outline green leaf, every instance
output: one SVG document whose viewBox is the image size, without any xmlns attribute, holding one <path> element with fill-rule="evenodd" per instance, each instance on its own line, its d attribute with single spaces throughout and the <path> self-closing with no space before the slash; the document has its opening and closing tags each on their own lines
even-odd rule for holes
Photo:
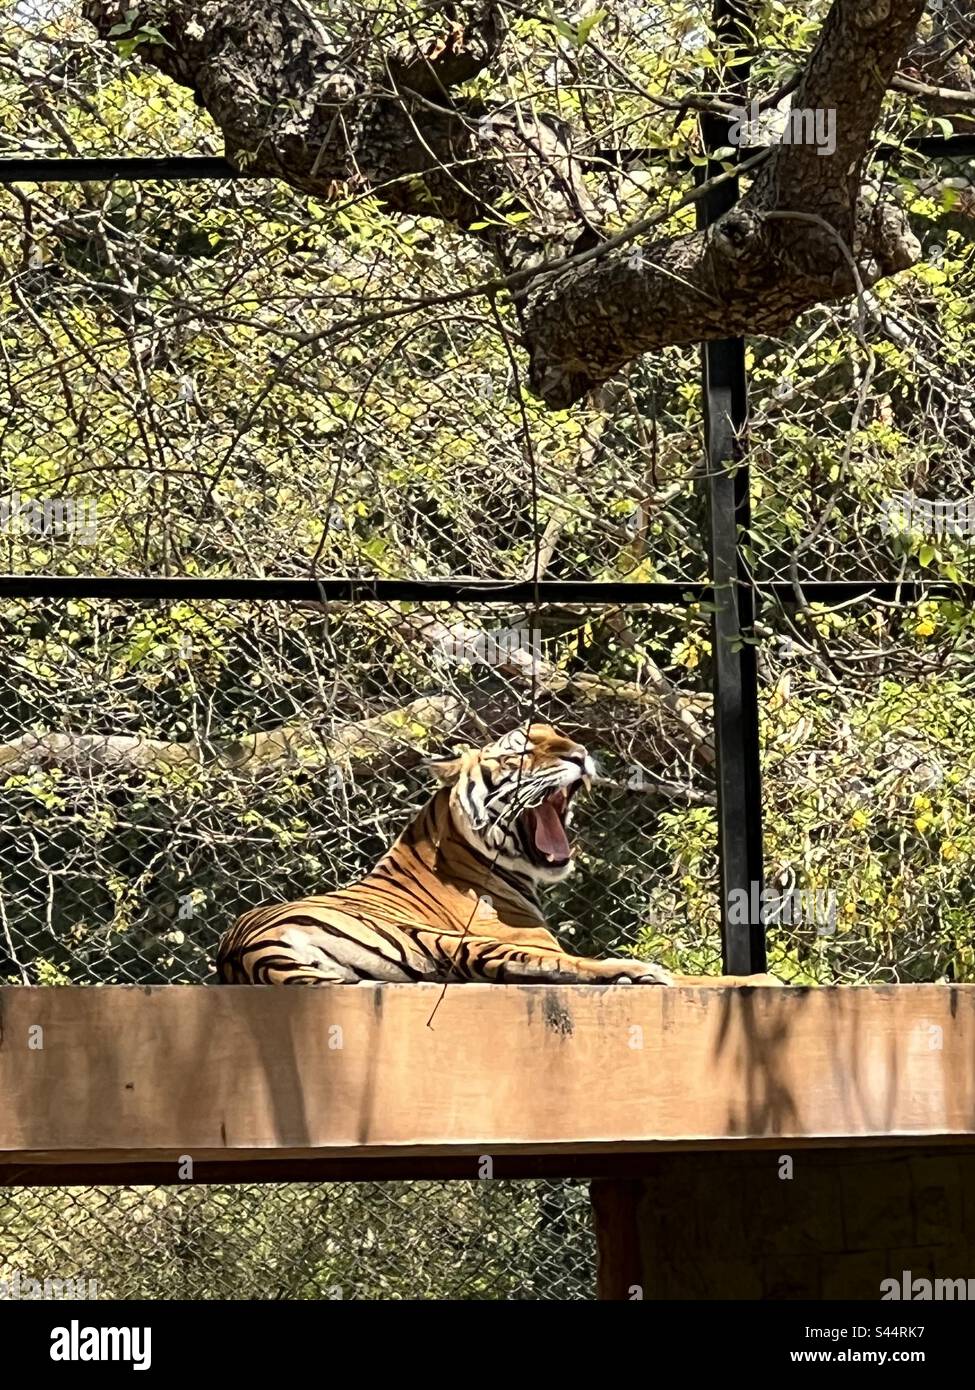
<svg viewBox="0 0 975 1390">
<path fill-rule="evenodd" d="M 140 29 L 138 35 L 140 42 L 146 38 L 167 47 L 173 47 L 156 26 L 148 25 Z"/>
<path fill-rule="evenodd" d="M 602 8 L 590 16 L 582 20 L 578 27 L 576 41 L 577 46 L 581 48 L 594 28 L 598 26 L 606 16 L 607 11 Z"/>
<path fill-rule="evenodd" d="M 141 634 L 133 643 L 126 655 L 126 665 L 130 669 L 137 665 L 146 655 L 155 644 L 157 636 L 150 630 Z"/>
</svg>

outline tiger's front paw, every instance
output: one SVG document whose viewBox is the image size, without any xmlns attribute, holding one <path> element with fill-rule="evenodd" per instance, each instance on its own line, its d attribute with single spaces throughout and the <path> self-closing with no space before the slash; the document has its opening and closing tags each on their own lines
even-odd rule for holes
<svg viewBox="0 0 975 1390">
<path fill-rule="evenodd" d="M 627 965 L 626 973 L 621 976 L 620 983 L 634 983 L 644 985 L 655 985 L 670 986 L 674 983 L 672 975 L 661 967 L 648 962 L 629 961 L 620 963 Z"/>
</svg>

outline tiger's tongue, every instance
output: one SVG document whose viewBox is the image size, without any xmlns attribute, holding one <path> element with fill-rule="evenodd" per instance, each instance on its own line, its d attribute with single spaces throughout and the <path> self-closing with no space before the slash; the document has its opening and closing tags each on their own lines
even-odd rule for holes
<svg viewBox="0 0 975 1390">
<path fill-rule="evenodd" d="M 536 849 L 542 854 L 554 860 L 564 860 L 570 856 L 570 846 L 561 819 L 552 805 L 547 802 L 543 802 L 534 809 L 533 839 Z"/>
</svg>

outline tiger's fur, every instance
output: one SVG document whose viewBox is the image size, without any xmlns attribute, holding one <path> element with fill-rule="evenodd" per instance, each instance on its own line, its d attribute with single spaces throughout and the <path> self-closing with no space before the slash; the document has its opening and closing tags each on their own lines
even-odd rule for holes
<svg viewBox="0 0 975 1390">
<path fill-rule="evenodd" d="M 566 834 L 572 796 L 596 771 L 587 751 L 545 724 L 511 732 L 482 750 L 466 750 L 433 766 L 444 784 L 365 878 L 345 889 L 291 903 L 261 907 L 245 913 L 219 942 L 217 968 L 220 983 L 307 985 L 332 983 L 432 981 L 582 984 L 619 983 L 671 984 L 676 979 L 650 962 L 627 959 L 596 960 L 567 954 L 546 927 L 537 894 L 539 885 L 558 881 L 572 870 L 571 851 Z M 766 977 L 747 977 L 733 983 L 766 982 Z"/>
</svg>

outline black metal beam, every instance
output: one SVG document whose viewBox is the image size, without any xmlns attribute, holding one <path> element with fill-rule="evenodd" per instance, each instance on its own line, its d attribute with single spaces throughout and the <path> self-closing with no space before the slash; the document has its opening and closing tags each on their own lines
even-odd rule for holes
<svg viewBox="0 0 975 1390">
<path fill-rule="evenodd" d="M 236 169 L 221 156 L 112 156 L 85 158 L 19 157 L 0 159 L 0 185 L 25 182 L 40 183 L 56 182 L 73 183 L 117 180 L 142 181 L 241 180 L 269 178 L 268 174 Z M 975 158 L 975 135 L 956 135 L 948 137 L 921 137 L 905 141 L 902 146 L 878 145 L 873 152 L 875 158 L 889 161 L 902 159 L 906 151 L 934 159 Z M 658 164 L 687 170 L 694 167 L 689 157 L 675 157 L 668 148 L 645 146 L 620 149 L 603 148 L 578 156 L 581 165 L 595 167 Z M 767 146 L 739 146 L 728 159 L 745 160 Z"/>
<path fill-rule="evenodd" d="M 764 971 L 766 963 L 764 924 L 730 913 L 735 901 L 760 902 L 764 883 L 762 840 L 761 772 L 756 651 L 750 641 L 754 620 L 754 601 L 741 553 L 750 529 L 749 472 L 741 457 L 748 412 L 744 338 L 728 338 L 702 345 L 702 382 L 708 482 L 711 575 L 715 588 L 712 625 L 714 710 L 722 951 L 725 973 L 742 975 Z M 748 17 L 739 0 L 715 0 L 713 13 L 717 35 L 729 55 L 742 56 Z M 711 188 L 697 204 L 698 227 L 708 226 L 729 210 L 740 197 L 736 178 Z M 730 145 L 728 119 L 705 113 L 701 121 L 703 146 L 707 152 Z M 699 184 L 720 173 L 720 163 L 710 162 L 696 174 Z M 735 86 L 743 91 L 748 77 L 748 65 L 740 62 L 734 69 Z"/>
<path fill-rule="evenodd" d="M 577 581 L 495 581 L 464 577 L 436 580 L 345 578 L 250 578 L 58 576 L 25 574 L 0 576 L 0 598 L 87 598 L 151 600 L 276 600 L 314 603 L 323 600 L 342 602 L 405 601 L 418 602 L 488 602 L 533 605 L 537 595 L 543 602 L 565 604 L 592 602 L 624 604 L 684 604 L 707 598 L 712 591 L 705 583 L 608 583 Z"/>
<path fill-rule="evenodd" d="M 709 507 L 712 571 L 716 594 L 712 623 L 713 645 L 715 747 L 716 751 L 723 960 L 727 974 L 750 974 L 766 969 L 764 928 L 760 922 L 731 920 L 730 906 L 737 901 L 760 901 L 764 880 L 757 664 L 755 647 L 750 642 L 755 617 L 753 591 L 744 578 L 740 547 L 746 543 L 750 524 L 749 469 L 738 462 L 747 414 L 745 352 L 743 339 L 728 339 L 706 344 L 703 350 L 706 449 L 709 469 Z"/>
<path fill-rule="evenodd" d="M 259 176 L 236 170 L 222 157 L 188 156 L 146 157 L 109 156 L 86 158 L 19 158 L 0 159 L 0 184 L 27 182 L 62 182 L 73 183 L 114 179 L 138 181 L 185 181 L 203 179 L 219 180 L 253 178 Z"/>
<path fill-rule="evenodd" d="M 318 1158 L 269 1157 L 251 1161 L 193 1158 L 193 1185 L 256 1183 L 405 1181 L 410 1180 L 478 1180 L 479 1155 L 332 1158 L 325 1154 Z M 97 1161 L 57 1160 L 51 1155 L 24 1154 L 17 1162 L 0 1162 L 0 1187 L 34 1187 L 123 1185 L 186 1186 L 174 1183 L 177 1155 L 143 1163 L 120 1155 Z M 493 1154 L 493 1181 L 547 1178 L 641 1178 L 661 1154 L 658 1149 L 585 1154 Z M 698 1153 L 704 1150 L 722 1151 L 719 1144 L 687 1140 L 682 1147 Z M 790 1148 L 816 1147 L 810 1141 L 791 1139 Z M 904 1143 L 921 1143 L 907 1138 L 897 1152 L 902 1155 Z M 957 1136 L 958 1145 L 965 1143 L 965 1136 Z"/>
<path fill-rule="evenodd" d="M 287 578 L 228 578 L 10 574 L 0 576 L 0 600 L 29 598 L 57 600 L 80 599 L 147 601 L 206 601 L 361 602 L 386 601 L 533 604 L 537 595 L 543 603 L 555 605 L 584 603 L 665 606 L 715 603 L 715 591 L 711 584 L 699 581 L 640 582 L 541 581 L 537 586 L 530 582 L 481 580 L 464 577 L 436 580 L 325 578 L 318 580 Z M 802 586 L 803 600 L 815 604 L 837 604 L 869 600 L 907 605 L 925 599 L 943 598 L 975 603 L 975 583 L 943 581 L 889 581 L 866 579 L 843 581 L 810 581 Z M 792 584 L 783 580 L 757 586 L 759 596 L 788 608 L 799 600 Z"/>
</svg>

